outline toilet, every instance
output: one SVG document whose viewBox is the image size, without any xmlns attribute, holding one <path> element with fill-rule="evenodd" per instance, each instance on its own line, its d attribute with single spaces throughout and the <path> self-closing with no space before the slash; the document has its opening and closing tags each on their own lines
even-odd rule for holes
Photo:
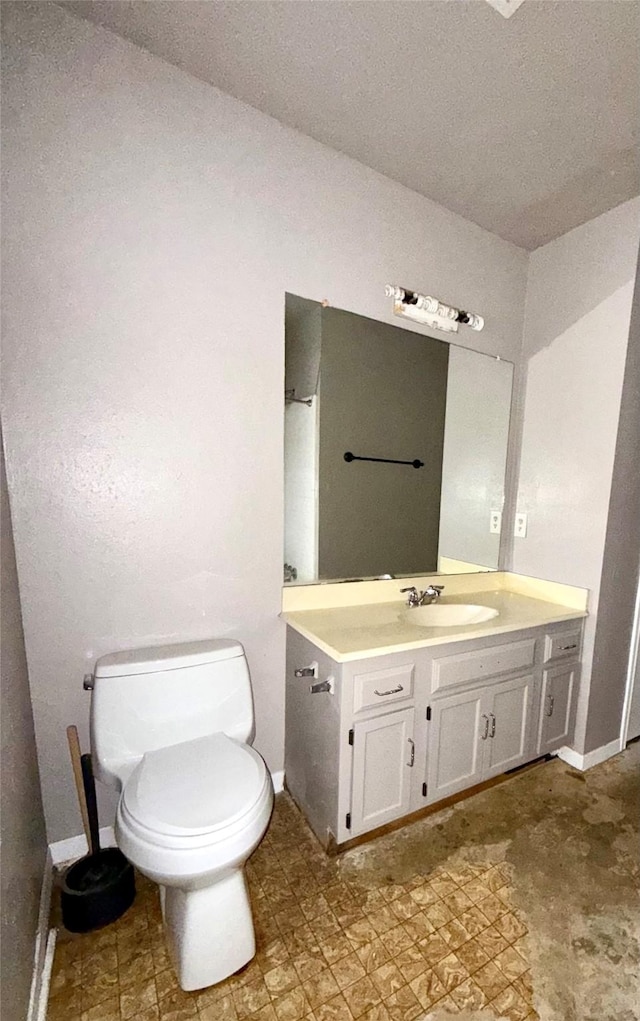
<svg viewBox="0 0 640 1021">
<path fill-rule="evenodd" d="M 261 756 L 251 746 L 254 736 L 254 716 L 250 677 L 243 647 L 234 640 L 210 640 L 120 652 L 101 657 L 95 664 L 90 719 L 93 762 L 96 778 L 120 791 L 115 828 L 117 845 L 140 872 L 159 884 L 166 939 L 181 988 L 193 991 L 221 981 L 248 963 L 255 954 L 254 928 L 243 865 L 265 835 L 273 805 L 272 779 Z"/>
</svg>

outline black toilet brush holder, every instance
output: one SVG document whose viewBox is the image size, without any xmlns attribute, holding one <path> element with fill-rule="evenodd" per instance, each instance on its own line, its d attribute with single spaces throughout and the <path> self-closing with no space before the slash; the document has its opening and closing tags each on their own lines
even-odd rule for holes
<svg viewBox="0 0 640 1021">
<path fill-rule="evenodd" d="M 62 916 L 65 927 L 71 932 L 82 933 L 101 928 L 115 921 L 123 915 L 133 903 L 135 896 L 135 876 L 133 867 L 118 848 L 100 848 L 96 793 L 91 756 L 85 753 L 81 758 L 82 775 L 90 833 L 90 853 L 69 867 L 63 877 L 61 894 Z"/>
</svg>

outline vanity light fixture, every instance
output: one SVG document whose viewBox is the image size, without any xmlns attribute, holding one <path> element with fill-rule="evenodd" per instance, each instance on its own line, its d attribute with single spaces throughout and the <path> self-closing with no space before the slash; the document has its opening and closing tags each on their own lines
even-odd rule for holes
<svg viewBox="0 0 640 1021">
<path fill-rule="evenodd" d="M 406 317 L 424 325 L 449 333 L 457 333 L 460 322 L 476 331 L 483 330 L 484 320 L 480 315 L 464 311 L 442 303 L 436 298 L 401 288 L 395 285 L 385 285 L 385 296 L 394 298 L 394 314 Z"/>
<path fill-rule="evenodd" d="M 524 0 L 487 0 L 488 3 L 506 19 L 510 18 L 513 13 L 521 6 Z"/>
</svg>

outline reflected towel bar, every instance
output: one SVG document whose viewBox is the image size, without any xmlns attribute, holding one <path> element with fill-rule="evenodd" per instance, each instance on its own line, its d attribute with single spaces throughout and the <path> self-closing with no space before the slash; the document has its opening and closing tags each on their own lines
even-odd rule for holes
<svg viewBox="0 0 640 1021">
<path fill-rule="evenodd" d="M 348 451 L 344 455 L 344 459 L 346 462 L 350 462 L 358 460 L 363 461 L 371 461 L 375 462 L 399 464 L 410 465 L 417 469 L 424 466 L 424 462 L 417 459 L 413 460 L 401 460 L 384 458 L 355 456 L 352 452 Z"/>
</svg>

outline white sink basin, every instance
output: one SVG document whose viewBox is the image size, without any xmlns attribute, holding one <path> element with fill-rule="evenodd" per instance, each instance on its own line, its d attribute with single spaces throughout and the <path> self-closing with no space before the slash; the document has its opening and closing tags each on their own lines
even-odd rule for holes
<svg viewBox="0 0 640 1021">
<path fill-rule="evenodd" d="M 470 604 L 437 604 L 407 608 L 403 614 L 403 619 L 408 623 L 424 627 L 443 627 L 467 625 L 485 622 L 498 616 L 498 610 L 486 606 Z"/>
</svg>

